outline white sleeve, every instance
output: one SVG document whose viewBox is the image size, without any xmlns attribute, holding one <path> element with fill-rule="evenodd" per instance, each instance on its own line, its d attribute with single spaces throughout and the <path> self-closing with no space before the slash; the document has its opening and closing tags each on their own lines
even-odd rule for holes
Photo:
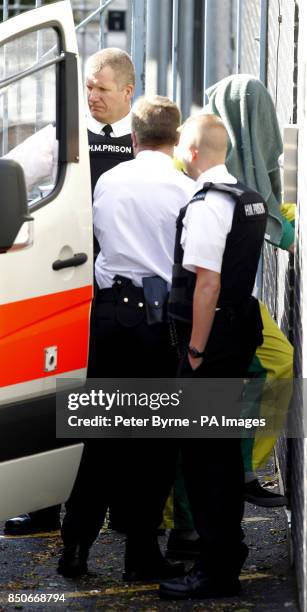
<svg viewBox="0 0 307 612">
<path fill-rule="evenodd" d="M 106 191 L 106 187 L 104 182 L 103 175 L 101 175 L 98 180 L 95 187 L 93 197 L 93 221 L 94 233 L 100 245 L 101 235 L 104 228 L 103 222 L 103 206 L 104 198 Z"/>
<path fill-rule="evenodd" d="M 195 272 L 195 268 L 199 267 L 220 273 L 221 272 L 223 256 L 227 237 L 231 229 L 234 209 L 234 203 L 231 197 L 218 194 L 208 194 L 205 201 L 195 202 L 189 206 L 183 222 L 183 229 L 181 239 L 181 243 L 184 250 L 183 267 L 191 272 Z"/>
<path fill-rule="evenodd" d="M 43 180 L 46 177 L 55 177 L 57 165 L 58 149 L 58 143 L 56 139 L 56 130 L 54 126 L 50 124 L 23 141 L 2 158 L 7 159 L 11 159 L 19 163 L 22 167 L 24 171 L 27 188 L 29 190 L 36 184 Z"/>
</svg>

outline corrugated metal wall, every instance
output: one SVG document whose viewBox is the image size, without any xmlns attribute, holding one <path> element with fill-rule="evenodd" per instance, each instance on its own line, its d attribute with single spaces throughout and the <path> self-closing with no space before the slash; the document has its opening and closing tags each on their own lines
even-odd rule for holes
<svg viewBox="0 0 307 612">
<path fill-rule="evenodd" d="M 293 122 L 293 88 L 294 58 L 294 22 L 295 2 L 291 0 L 284 1 L 276 0 L 270 0 L 268 12 L 268 55 L 267 86 L 275 103 L 280 126 Z M 287 335 L 289 330 L 290 309 L 289 298 L 289 276 L 288 272 L 289 260 L 288 254 L 280 252 L 274 253 L 273 249 L 269 247 L 266 251 L 265 263 L 266 275 L 265 296 L 273 314 Z"/>
<path fill-rule="evenodd" d="M 295 20 L 299 17 L 295 0 L 269 0 L 268 4 L 267 85 L 275 103 L 281 130 L 284 124 L 296 122 L 298 113 L 298 122 L 300 127 L 299 170 L 298 174 L 299 190 L 299 205 L 297 223 L 297 247 L 295 267 L 295 294 L 291 296 L 290 277 L 293 284 L 293 274 L 289 274 L 291 261 L 288 254 L 266 244 L 264 251 L 264 270 L 263 297 L 271 312 L 287 335 L 294 333 L 295 349 L 295 364 L 296 376 L 304 376 L 307 369 L 304 354 L 305 349 L 304 322 L 307 322 L 307 304 L 304 298 L 304 263 L 307 259 L 307 245 L 305 237 L 307 233 L 307 175 L 306 170 L 307 148 L 307 102 L 306 98 L 307 84 L 307 13 L 306 0 L 300 0 L 299 31 L 300 51 L 298 65 L 300 84 L 298 99 L 296 97 L 296 56 L 297 50 L 296 39 L 297 33 Z M 277 452 L 283 478 L 291 484 L 291 496 L 293 555 L 299 590 L 299 598 L 301 609 L 307 612 L 307 442 L 303 439 L 290 440 L 290 451 L 286 440 L 282 438 L 279 442 Z M 242 2 L 241 31 L 241 72 L 251 73 L 258 77 L 259 58 L 258 29 L 260 14 L 260 0 L 254 0 L 249 2 Z M 298 385 L 294 418 L 298 431 L 302 431 L 302 411 L 305 409 L 302 390 Z M 295 308 L 291 314 L 291 303 Z M 294 330 L 290 329 L 294 321 Z"/>
<path fill-rule="evenodd" d="M 268 4 L 267 86 L 276 104 L 277 113 L 281 129 L 284 124 L 292 122 L 293 116 L 293 87 L 288 85 L 293 82 L 294 60 L 293 42 L 294 36 L 294 8 L 295 4 L 293 0 L 271 0 Z M 264 255 L 264 298 L 271 312 L 282 326 L 285 332 L 288 333 L 289 327 L 289 282 L 288 267 L 289 259 L 288 255 L 266 245 Z M 242 2 L 241 31 L 241 49 L 240 72 L 253 74 L 259 78 L 260 51 L 260 30 L 261 0 L 253 0 L 249 2 Z"/>
<path fill-rule="evenodd" d="M 304 332 L 307 320 L 307 305 L 305 293 L 306 289 L 304 278 L 304 272 L 307 260 L 307 212 L 306 208 L 307 196 L 307 175 L 306 170 L 307 148 L 307 102 L 306 98 L 307 84 L 307 13 L 306 0 L 300 0 L 298 4 L 299 31 L 298 40 L 298 75 L 297 120 L 299 128 L 298 175 L 298 210 L 296 228 L 297 237 L 296 244 L 295 279 L 295 305 L 294 328 L 295 362 L 295 374 L 298 379 L 304 379 L 307 370 L 306 353 L 306 336 Z M 292 522 L 293 552 L 299 591 L 299 599 L 302 611 L 307 612 L 307 443 L 306 439 L 293 440 L 292 449 L 292 468 L 291 472 L 292 488 Z M 302 431 L 303 412 L 307 410 L 302 392 L 298 390 L 294 416 L 298 428 Z"/>
<path fill-rule="evenodd" d="M 267 57 L 267 86 L 275 103 L 281 130 L 283 125 L 292 121 L 293 115 L 293 90 L 294 52 L 293 48 L 294 34 L 294 1 L 280 2 L 280 0 L 271 0 L 268 4 Z M 263 297 L 272 315 L 280 325 L 285 333 L 289 336 L 290 318 L 290 295 L 289 254 L 277 249 L 266 243 L 264 247 L 263 266 L 264 271 L 263 280 Z M 254 0 L 250 2 L 242 2 L 240 72 L 249 73 L 259 77 L 260 53 L 260 32 L 261 0 Z M 284 481 L 286 480 L 287 464 L 287 443 L 283 438 L 279 443 L 279 459 Z"/>
<path fill-rule="evenodd" d="M 293 0 L 282 1 L 278 0 L 270 0 L 268 12 L 268 52 L 267 87 L 274 101 L 281 129 L 286 124 L 293 122 L 293 107 L 294 95 L 293 86 L 294 64 L 294 26 L 295 4 Z M 265 271 L 264 296 L 270 307 L 272 313 L 285 333 L 291 336 L 291 296 L 290 275 L 291 257 L 286 253 L 269 246 L 265 249 L 264 267 Z M 281 438 L 277 447 L 279 461 L 284 483 L 288 490 L 290 481 L 287 477 L 287 470 L 290 465 L 291 454 L 288 454 L 289 446 L 285 438 Z"/>
</svg>

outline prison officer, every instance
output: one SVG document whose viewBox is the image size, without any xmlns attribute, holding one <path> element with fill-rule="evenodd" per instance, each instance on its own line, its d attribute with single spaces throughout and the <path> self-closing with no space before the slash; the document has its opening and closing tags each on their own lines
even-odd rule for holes
<svg viewBox="0 0 307 612">
<path fill-rule="evenodd" d="M 130 57 L 126 52 L 116 48 L 105 48 L 92 55 L 86 63 L 86 80 L 87 100 L 90 113 L 88 117 L 88 134 L 92 190 L 93 194 L 98 179 L 102 174 L 122 162 L 127 161 L 133 158 L 133 152 L 131 136 L 131 100 L 134 92 L 135 82 L 135 73 L 133 64 Z M 94 238 L 94 256 L 98 256 L 99 248 L 96 238 Z"/>
<path fill-rule="evenodd" d="M 131 100 L 134 92 L 135 82 L 135 73 L 133 64 L 130 57 L 126 52 L 116 48 L 105 48 L 91 56 L 86 63 L 86 82 L 87 98 L 90 114 L 88 118 L 88 136 L 91 167 L 92 187 L 93 192 L 100 175 L 120 163 L 132 159 L 133 155 L 131 136 Z"/>
<path fill-rule="evenodd" d="M 96 278 L 99 289 L 94 311 L 94 345 L 89 370 L 91 376 L 116 378 L 167 377 L 175 373 L 175 360 L 170 345 L 168 327 L 162 316 L 158 321 L 150 321 L 150 317 L 163 312 L 170 283 L 176 219 L 181 206 L 190 199 L 195 183 L 174 168 L 172 159 L 180 118 L 179 108 L 167 98 L 157 96 L 151 99 L 142 98 L 134 105 L 132 113 L 132 137 L 136 159 L 119 165 L 103 175 L 98 181 L 94 193 L 94 229 L 99 242 L 100 252 L 95 265 Z M 80 468 L 63 523 L 62 532 L 65 548 L 59 563 L 59 572 L 65 576 L 86 573 L 89 548 L 97 536 L 105 515 L 106 509 L 116 492 L 120 489 L 128 527 L 124 580 L 149 579 L 182 574 L 183 567 L 170 565 L 164 560 L 158 545 L 156 531 L 161 521 L 163 508 L 170 489 L 170 480 L 175 476 L 164 469 L 168 453 L 168 441 L 144 439 L 105 439 L 89 441 L 86 445 Z M 154 279 L 155 302 L 162 307 L 149 314 L 146 309 L 146 285 Z"/>
<path fill-rule="evenodd" d="M 175 320 L 180 343 L 184 348 L 178 376 L 196 378 L 244 378 L 257 346 L 262 342 L 262 324 L 257 300 L 251 297 L 265 230 L 267 211 L 264 201 L 258 193 L 249 190 L 228 173 L 225 164 L 227 145 L 227 133 L 221 120 L 213 115 L 203 115 L 187 120 L 181 132 L 180 146 L 187 171 L 196 181 L 197 192 L 190 203 L 181 211 L 177 224 L 174 271 L 169 306 L 171 315 Z M 187 576 L 162 583 L 160 593 L 162 598 L 179 599 L 230 596 L 240 591 L 239 574 L 247 554 L 241 527 L 244 505 L 244 472 L 239 438 L 202 439 L 180 443 L 186 485 L 195 525 L 200 536 L 201 556 L 197 565 Z"/>
</svg>

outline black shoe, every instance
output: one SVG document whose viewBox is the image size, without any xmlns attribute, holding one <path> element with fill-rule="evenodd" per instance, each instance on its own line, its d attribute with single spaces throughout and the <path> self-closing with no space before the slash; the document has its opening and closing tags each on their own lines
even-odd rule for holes
<svg viewBox="0 0 307 612">
<path fill-rule="evenodd" d="M 283 506 L 287 504 L 287 498 L 280 494 L 271 492 L 260 485 L 258 478 L 244 484 L 244 498 L 247 502 L 263 507 L 278 507 Z"/>
<path fill-rule="evenodd" d="M 81 576 L 87 573 L 88 569 L 87 566 L 87 562 L 89 551 L 89 549 L 78 545 L 76 546 L 68 546 L 64 547 L 63 553 L 59 560 L 58 565 L 57 572 L 65 577 L 74 577 Z"/>
<path fill-rule="evenodd" d="M 170 578 L 174 578 L 179 576 L 183 576 L 185 572 L 185 568 L 183 563 L 170 563 L 164 559 L 153 565 L 149 565 L 145 563 L 142 565 L 140 565 L 136 568 L 127 568 L 123 574 L 123 580 L 127 582 L 144 581 L 157 581 Z"/>
<path fill-rule="evenodd" d="M 171 531 L 168 541 L 167 546 L 166 554 L 166 558 L 171 559 L 194 559 L 199 557 L 200 551 L 200 538 L 193 540 L 178 536 L 177 532 Z"/>
<path fill-rule="evenodd" d="M 127 532 L 127 526 L 122 523 L 115 523 L 111 521 L 109 521 L 108 524 L 108 529 L 110 529 L 119 533 L 126 534 Z"/>
<path fill-rule="evenodd" d="M 36 514 L 35 512 L 33 516 L 27 514 L 21 515 L 17 517 L 12 518 L 6 521 L 4 528 L 4 534 L 9 535 L 13 535 L 17 536 L 26 535 L 45 532 L 55 531 L 60 529 L 60 522 L 59 518 L 51 518 L 47 521 L 42 522 L 40 518 L 35 516 Z"/>
<path fill-rule="evenodd" d="M 241 589 L 239 579 L 235 577 L 232 577 L 226 580 L 219 577 L 215 581 L 210 578 L 202 571 L 198 569 L 192 569 L 186 576 L 169 581 L 161 583 L 159 594 L 160 598 L 165 599 L 180 599 L 205 598 L 218 598 L 235 596 L 239 594 Z"/>
</svg>

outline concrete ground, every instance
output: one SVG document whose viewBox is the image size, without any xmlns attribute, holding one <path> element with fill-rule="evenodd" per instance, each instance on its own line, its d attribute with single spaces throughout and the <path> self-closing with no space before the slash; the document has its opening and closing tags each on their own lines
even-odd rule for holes
<svg viewBox="0 0 307 612">
<path fill-rule="evenodd" d="M 288 562 L 287 525 L 285 509 L 266 509 L 246 504 L 244 528 L 250 552 L 242 573 L 242 593 L 240 597 L 220 600 L 187 601 L 178 603 L 160 601 L 157 594 L 158 584 L 125 584 L 121 579 L 124 542 L 124 536 L 107 529 L 103 530 L 92 550 L 89 566 L 91 574 L 78 580 L 66 579 L 56 574 L 57 559 L 61 548 L 60 533 L 39 534 L 35 536 L 17 537 L 0 536 L 0 611 L 13 610 L 35 611 L 80 610 L 102 610 L 106 612 L 154 612 L 159 611 L 272 612 L 298 612 L 294 577 Z M 15 596 L 22 593 L 28 597 L 28 602 L 9 601 Z M 41 601 L 31 603 L 28 595 L 35 596 Z M 161 548 L 165 546 L 167 537 L 160 537 Z M 57 595 L 62 595 L 65 601 L 55 602 Z M 43 601 L 45 593 L 52 599 L 48 602 Z M 0 524 L 0 533 L 3 533 L 3 524 Z"/>
</svg>

